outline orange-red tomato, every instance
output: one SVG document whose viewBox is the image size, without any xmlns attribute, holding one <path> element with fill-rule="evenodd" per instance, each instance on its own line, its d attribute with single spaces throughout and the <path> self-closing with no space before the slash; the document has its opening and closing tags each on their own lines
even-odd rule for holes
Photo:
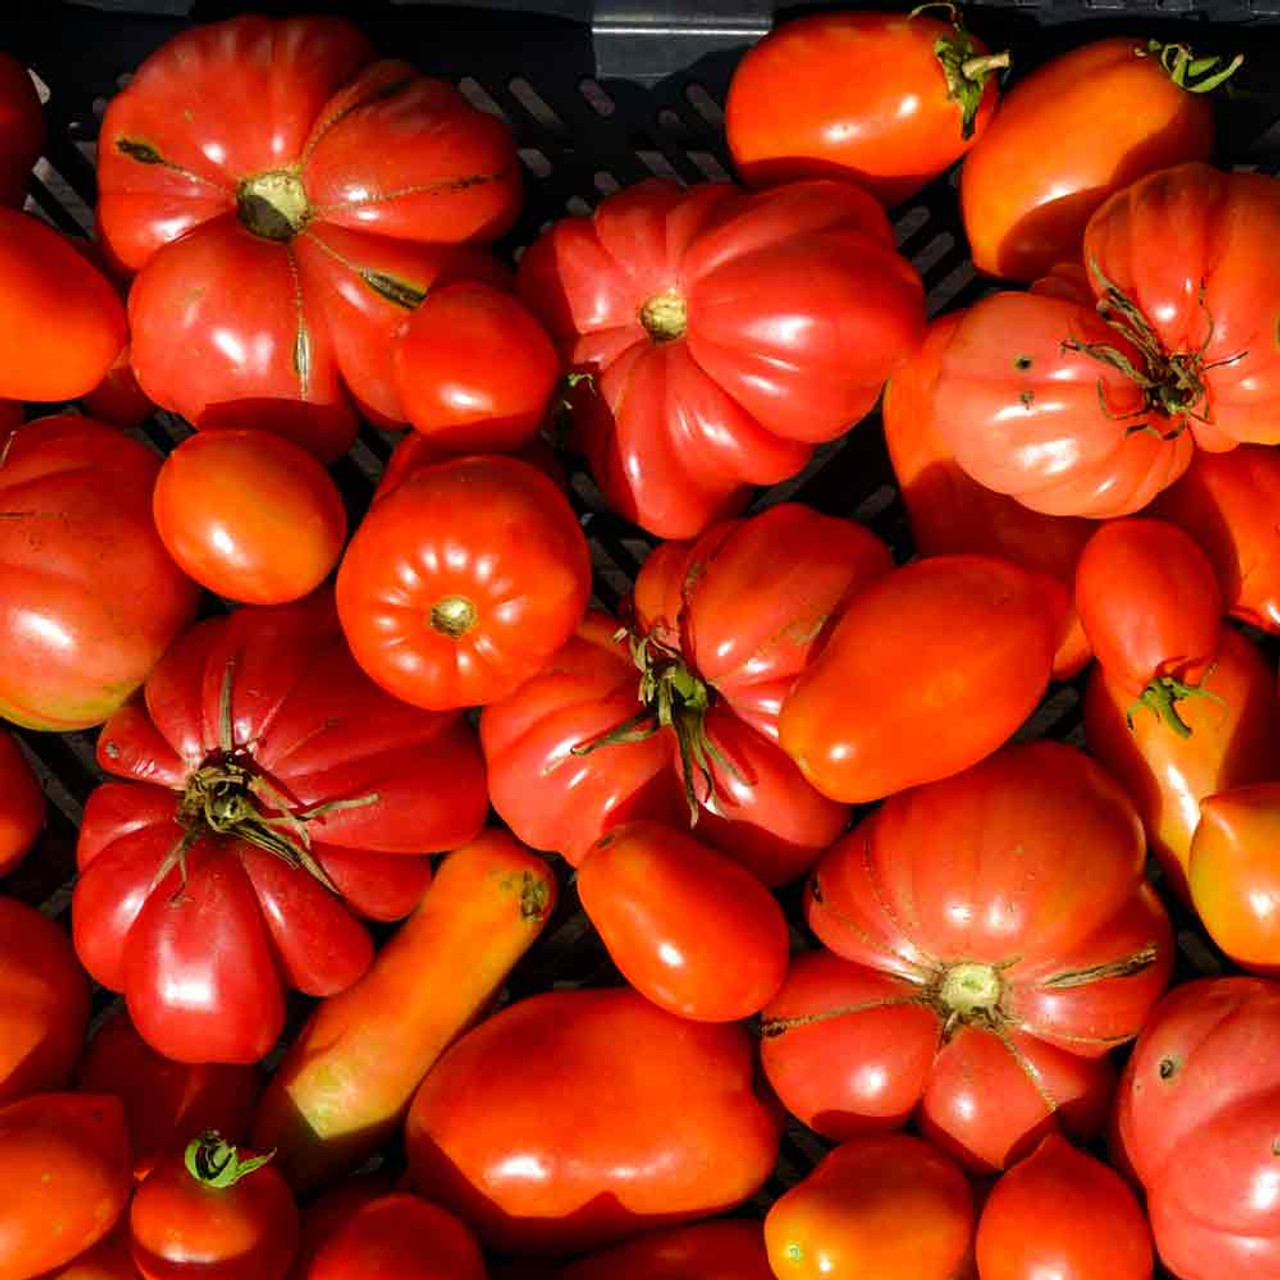
<svg viewBox="0 0 1280 1280">
<path fill-rule="evenodd" d="M 879 1280 L 954 1280 L 971 1250 L 974 1214 L 972 1193 L 963 1173 L 951 1160 L 919 1138 L 894 1133 L 856 1140 L 833 1149 L 807 1178 L 776 1201 L 765 1220 L 765 1235 L 770 1263 L 778 1280 L 821 1280 L 825 1277 L 854 1277 Z"/>
<path fill-rule="evenodd" d="M 747 1220 L 719 1220 L 655 1231 L 611 1248 L 596 1251 L 558 1271 L 556 1280 L 774 1280 L 769 1266 L 761 1223 Z"/>
<path fill-rule="evenodd" d="M 190 577 L 224 598 L 259 605 L 283 604 L 302 598 L 321 584 L 337 563 L 346 535 L 346 515 L 338 489 L 320 462 L 299 445 L 267 430 L 225 430 L 197 433 L 172 452 L 161 467 L 153 495 L 153 511 L 157 529 L 171 556 Z"/>
<path fill-rule="evenodd" d="M 44 146 L 45 130 L 41 104 L 33 82 L 25 67 L 8 53 L 0 53 L 0 204 L 21 208 L 32 169 Z"/>
<path fill-rule="evenodd" d="M 14 738 L 0 729 L 0 876 L 7 875 L 15 869 L 25 856 L 41 832 L 45 820 L 46 802 L 42 788 Z"/>
</svg>

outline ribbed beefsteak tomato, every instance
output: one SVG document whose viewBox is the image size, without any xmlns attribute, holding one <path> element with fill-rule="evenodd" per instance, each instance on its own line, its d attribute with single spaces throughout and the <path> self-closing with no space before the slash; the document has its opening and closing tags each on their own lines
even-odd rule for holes
<svg viewBox="0 0 1280 1280">
<path fill-rule="evenodd" d="M 487 811 L 483 765 L 474 734 L 462 718 L 424 713 L 383 694 L 359 671 L 342 640 L 331 598 L 326 592 L 292 607 L 245 609 L 194 628 L 167 654 L 138 698 L 113 717 L 98 741 L 99 764 L 128 783 L 109 782 L 90 795 L 80 835 L 73 921 L 77 950 L 86 968 L 101 984 L 125 993 L 131 1017 L 146 1041 L 168 1057 L 187 1062 L 252 1062 L 265 1054 L 282 1030 L 285 985 L 319 996 L 345 989 L 363 973 L 373 952 L 361 917 L 394 920 L 411 911 L 431 877 L 426 854 L 462 844 L 478 833 Z"/>
</svg>

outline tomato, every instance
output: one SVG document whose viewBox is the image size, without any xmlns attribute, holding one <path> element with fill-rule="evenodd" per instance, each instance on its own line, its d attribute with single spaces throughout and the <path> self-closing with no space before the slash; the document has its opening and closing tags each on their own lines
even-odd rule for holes
<svg viewBox="0 0 1280 1280">
<path fill-rule="evenodd" d="M 993 556 L 959 555 L 930 558 L 898 570 L 865 588 L 848 608 L 820 655 L 796 682 L 782 707 L 780 743 L 819 792 L 847 803 L 865 802 L 955 773 L 977 763 L 1006 741 L 1031 713 L 1047 685 L 1066 616 L 1066 593 L 1058 583 Z"/>
<path fill-rule="evenodd" d="M 46 803 L 42 787 L 13 736 L 0 729 L 0 877 L 11 873 L 24 858 L 42 831 L 45 819 Z"/>
<path fill-rule="evenodd" d="M 593 376 L 570 396 L 592 474 L 613 509 L 662 538 L 690 538 L 743 504 L 750 486 L 775 483 L 801 471 L 817 444 L 842 436 L 874 406 L 885 378 L 919 342 L 924 323 L 921 281 L 896 250 L 888 219 L 872 198 L 850 183 L 803 182 L 752 195 L 715 182 L 685 190 L 655 179 L 604 199 L 592 218 L 564 219 L 536 241 L 520 259 L 520 294 L 554 336 L 567 363 Z"/>
<path fill-rule="evenodd" d="M 787 923 L 775 899 L 746 868 L 676 829 L 651 822 L 639 822 L 611 829 L 590 851 L 577 873 L 582 905 L 621 973 L 639 992 L 670 1013 L 700 1021 L 734 1021 L 755 1013 L 776 994 L 786 973 L 789 944 Z"/>
<path fill-rule="evenodd" d="M 268 1155 L 245 1156 L 214 1132 L 193 1138 L 184 1151 L 162 1159 L 136 1190 L 130 1210 L 130 1232 L 135 1263 L 146 1280 L 177 1280 L 187 1276 L 226 1280 L 251 1274 L 255 1280 L 284 1280 L 297 1249 L 300 1219 L 290 1190 Z"/>
<path fill-rule="evenodd" d="M 326 459 L 342 454 L 355 434 L 357 406 L 382 421 L 405 420 L 392 375 L 392 336 L 432 286 L 451 278 L 496 275 L 484 256 L 447 247 L 461 241 L 494 238 L 511 225 L 519 204 L 520 182 L 514 144 L 505 122 L 470 107 L 456 89 L 399 61 L 379 61 L 354 25 L 339 18 L 247 16 L 185 30 L 151 55 L 106 110 L 98 146 L 99 224 L 105 246 L 122 267 L 139 273 L 129 297 L 133 368 L 149 398 L 200 427 L 271 425 Z"/>
<path fill-rule="evenodd" d="M 1131 712 L 1149 711 L 1181 737 L 1191 734 L 1178 709 L 1183 700 L 1199 695 L 1198 685 L 1208 671 L 1218 639 L 1223 611 L 1222 596 L 1211 563 L 1189 535 L 1166 520 L 1131 518 L 1105 523 L 1092 537 L 1080 557 L 1075 584 L 1076 608 L 1098 661 L 1114 684 L 1136 699 Z"/>
<path fill-rule="evenodd" d="M 69 1083 L 79 1054 L 89 1015 L 89 988 L 64 931 L 30 906 L 11 898 L 0 897 L 0 1106 L 33 1092 L 62 1089 Z"/>
<path fill-rule="evenodd" d="M 998 97 L 994 72 L 1010 62 L 1007 54 L 993 56 L 958 23 L 916 13 L 908 14 L 870 12 L 821 13 L 785 23 L 747 51 L 730 82 L 725 121 L 728 144 L 742 179 L 751 186 L 818 177 L 848 177 L 889 206 L 907 199 L 964 155 L 989 125 Z"/>
<path fill-rule="evenodd" d="M 1118 1126 L 1124 1151 L 1144 1186 L 1157 1249 L 1163 1263 L 1182 1280 L 1214 1280 L 1227 1274 L 1242 1280 L 1269 1280 L 1280 1268 L 1280 1204 L 1265 1190 L 1273 1185 L 1277 1128 L 1280 1123 L 1280 1065 L 1271 1049 L 1280 1033 L 1280 985 L 1259 979 L 1229 978 L 1191 982 L 1177 987 L 1157 1007 L 1139 1039 L 1122 1079 L 1118 1102 Z"/>
<path fill-rule="evenodd" d="M 950 1159 L 918 1138 L 895 1134 L 866 1138 L 844 1144 L 829 1153 L 805 1179 L 775 1202 L 766 1218 L 765 1235 L 773 1274 L 779 1278 L 874 1277 L 878 1280 L 953 1280 L 970 1254 L 974 1220 L 973 1195 L 962 1172 Z"/>
<path fill-rule="evenodd" d="M 1048 1275 L 1057 1280 L 1152 1280 L 1153 1260 L 1149 1226 L 1135 1196 L 1123 1179 L 1102 1162 L 1074 1148 L 1058 1134 L 1047 1135 L 1033 1153 L 1000 1178 L 983 1207 L 976 1240 L 977 1265 L 982 1280 L 1037 1280 Z"/>
<path fill-rule="evenodd" d="M 395 696 L 422 708 L 445 709 L 485 704 L 502 697 L 538 671 L 548 657 L 567 640 L 583 616 L 590 592 L 590 558 L 586 540 L 569 504 L 554 482 L 529 464 L 504 456 L 473 456 L 416 469 L 374 507 L 354 536 L 338 572 L 337 601 L 343 629 L 355 659 L 372 679 Z"/>
<path fill-rule="evenodd" d="M 314 995 L 331 995 L 355 982 L 369 964 L 373 947 L 360 917 L 395 920 L 412 910 L 431 876 L 426 854 L 467 842 L 481 827 L 486 811 L 483 765 L 473 731 L 459 717 L 427 715 L 393 700 L 374 687 L 350 660 L 327 592 L 292 607 L 243 609 L 193 628 L 166 656 L 148 682 L 144 696 L 113 716 L 98 741 L 101 768 L 129 782 L 107 782 L 87 802 L 77 853 L 80 875 L 72 902 L 73 930 L 80 961 L 99 983 L 125 993 L 132 1021 L 153 1049 L 180 1062 L 254 1062 L 269 1050 L 282 1029 L 285 986 Z"/>
<path fill-rule="evenodd" d="M 576 865 L 600 836 L 616 823 L 640 817 L 695 827 L 697 834 L 774 885 L 801 876 L 847 824 L 847 808 L 815 792 L 777 744 L 779 710 L 784 696 L 824 642 L 834 618 L 859 587 L 889 571 L 889 552 L 872 534 L 852 521 L 823 516 L 798 504 L 782 503 L 755 517 L 718 524 L 693 543 L 662 545 L 649 556 L 636 581 L 632 637 L 623 644 L 615 620 L 594 613 L 539 674 L 506 699 L 485 709 L 480 723 L 493 805 L 512 829 L 532 846 L 561 852 Z"/>
<path fill-rule="evenodd" d="M 560 359 L 549 336 L 525 306 L 507 292 L 480 282 L 459 282 L 434 291 L 408 318 L 394 348 L 393 363 L 396 387 L 409 422 L 444 450 L 456 452 L 508 452 L 530 441 L 538 431 L 561 381 Z"/>
<path fill-rule="evenodd" d="M 346 535 L 346 514 L 339 491 L 321 464 L 301 447 L 266 430 L 230 430 L 191 436 L 167 457 L 157 479 L 153 497 L 154 518 L 161 537 L 177 564 L 201 585 L 229 599 L 259 605 L 281 604 L 299 599 L 320 585 L 337 563 Z"/>
<path fill-rule="evenodd" d="M 1251 642 L 1230 627 L 1223 628 L 1217 643 L 1214 666 L 1200 683 L 1207 696 L 1182 701 L 1179 712 L 1192 732 L 1186 739 L 1172 733 L 1153 715 L 1136 715 L 1128 727 L 1131 693 L 1114 682 L 1100 666 L 1092 672 L 1084 699 L 1084 723 L 1088 749 L 1127 790 L 1142 817 L 1150 850 L 1158 860 L 1169 887 L 1185 900 L 1189 897 L 1186 875 L 1194 832 L 1200 820 L 1200 802 L 1208 795 L 1280 777 L 1280 709 L 1277 705 L 1274 671 Z"/>
<path fill-rule="evenodd" d="M 0 1107 L 0 1273 L 8 1280 L 28 1280 L 64 1264 L 95 1245 L 113 1228 L 126 1204 L 132 1187 L 127 1137 L 122 1110 L 117 1099 L 93 1094 L 39 1093 Z"/>
<path fill-rule="evenodd" d="M 1280 633 L 1280 529 L 1274 515 L 1280 507 L 1280 454 L 1266 446 L 1243 445 L 1226 453 L 1197 452 L 1183 478 L 1159 496 L 1154 510 L 1189 532 L 1213 562 L 1228 611 L 1247 623 L 1273 633 Z"/>
<path fill-rule="evenodd" d="M 607 1249 L 596 1251 L 564 1267 L 558 1274 L 558 1280 L 773 1280 L 760 1223 L 746 1220 L 717 1220 L 655 1231 Z"/>
<path fill-rule="evenodd" d="M 1171 974 L 1172 942 L 1168 918 L 1142 873 L 1144 849 L 1138 816 L 1124 793 L 1095 763 L 1065 744 L 1042 740 L 1009 748 L 965 774 L 894 796 L 821 859 L 811 881 L 806 904 L 809 924 L 836 956 L 821 952 L 797 957 L 779 996 L 764 1011 L 763 1067 L 784 1104 L 808 1125 L 837 1141 L 902 1124 L 914 1111 L 927 1135 L 977 1169 L 1001 1169 L 1027 1151 L 1042 1133 L 1059 1127 L 1085 1139 L 1098 1131 L 1109 1100 L 1112 1078 L 1106 1052 L 1134 1036 Z"/>
<path fill-rule="evenodd" d="M 139 386 L 131 364 L 131 345 L 126 343 L 98 385 L 80 399 L 87 415 L 101 421 L 125 428 L 140 426 L 154 411 L 155 407 Z"/>
<path fill-rule="evenodd" d="M 1002 556 L 1027 569 L 1051 575 L 1072 590 L 1079 553 L 1092 532 L 1093 522 L 1067 517 L 1048 517 L 973 481 L 957 463 L 938 426 L 934 389 L 940 373 L 942 355 L 963 315 L 952 311 L 931 324 L 922 347 L 888 380 L 882 405 L 883 425 L 892 465 L 907 510 L 916 551 L 926 556 L 954 553 L 974 553 Z M 1068 678 L 1082 669 L 1092 654 L 1073 608 L 1067 633 L 1054 657 L 1054 678 Z"/>
<path fill-rule="evenodd" d="M 184 1150 L 191 1136 L 215 1129 L 236 1143 L 246 1135 L 263 1078 L 256 1067 L 221 1064 L 187 1064 L 170 1061 L 148 1046 L 122 1010 L 101 1025 L 90 1044 L 75 1078 L 78 1090 L 117 1096 L 123 1104 L 129 1132 L 135 1178 L 144 1178 L 162 1157 Z"/>
<path fill-rule="evenodd" d="M 132 1252 L 129 1246 L 127 1230 L 118 1230 L 64 1267 L 48 1274 L 41 1280 L 141 1280 L 140 1275 L 132 1260 Z"/>
<path fill-rule="evenodd" d="M 41 103 L 30 75 L 24 66 L 7 52 L 0 55 L 0 204 L 20 209 L 24 201 L 32 169 L 44 146 L 45 130 Z"/>
<path fill-rule="evenodd" d="M 773 1169 L 778 1147 L 778 1121 L 753 1093 L 753 1047 L 745 1031 L 738 1026 L 697 1023 L 676 1019 L 626 989 L 558 991 L 539 995 L 510 1006 L 457 1041 L 427 1077 L 414 1099 L 405 1130 L 412 1180 L 418 1192 L 460 1214 L 491 1247 L 532 1253 L 563 1252 L 615 1241 L 645 1228 L 704 1216 L 736 1206 L 755 1191 Z"/>
</svg>

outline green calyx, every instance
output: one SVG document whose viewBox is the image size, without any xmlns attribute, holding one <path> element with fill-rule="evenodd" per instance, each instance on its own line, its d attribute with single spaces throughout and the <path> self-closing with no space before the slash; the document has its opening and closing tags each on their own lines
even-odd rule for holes
<svg viewBox="0 0 1280 1280">
<path fill-rule="evenodd" d="M 1216 56 L 1197 59 L 1187 45 L 1175 43 L 1165 44 L 1151 38 L 1145 47 L 1139 46 L 1134 49 L 1135 56 L 1157 59 L 1175 85 L 1191 93 L 1201 94 L 1211 92 L 1227 82 L 1244 63 L 1244 54 L 1237 54 L 1224 65 L 1224 59 Z"/>
<path fill-rule="evenodd" d="M 1208 698 L 1225 707 L 1225 703 L 1221 696 L 1203 686 L 1212 672 L 1212 666 L 1200 685 L 1190 685 L 1171 676 L 1160 676 L 1153 680 L 1126 712 L 1126 722 L 1131 732 L 1134 727 L 1134 715 L 1144 709 L 1149 710 L 1178 736 L 1185 739 L 1192 736 L 1192 730 L 1182 717 L 1177 708 L 1178 702 L 1191 698 Z"/>
<path fill-rule="evenodd" d="M 980 54 L 971 33 L 965 28 L 954 3 L 943 1 L 923 4 L 910 11 L 911 18 L 931 9 L 944 9 L 948 12 L 953 30 L 935 41 L 934 52 L 942 68 L 946 82 L 948 99 L 957 104 L 961 114 L 961 135 L 964 140 L 972 139 L 977 114 L 982 102 L 989 78 L 997 72 L 1010 66 L 1011 60 L 1008 50 L 993 54 Z"/>
<path fill-rule="evenodd" d="M 217 1131 L 209 1131 L 189 1143 L 185 1152 L 185 1166 L 192 1177 L 203 1186 L 215 1189 L 228 1189 L 268 1163 L 274 1157 L 275 1151 L 243 1159 L 235 1145 L 226 1142 Z"/>
</svg>

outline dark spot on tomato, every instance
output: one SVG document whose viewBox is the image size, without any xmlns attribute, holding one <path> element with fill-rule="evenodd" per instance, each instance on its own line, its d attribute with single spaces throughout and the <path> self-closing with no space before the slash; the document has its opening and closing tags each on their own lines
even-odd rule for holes
<svg viewBox="0 0 1280 1280">
<path fill-rule="evenodd" d="M 118 759 L 121 753 L 119 745 L 113 741 L 107 741 L 104 746 L 104 753 L 111 759 Z"/>
<path fill-rule="evenodd" d="M 1028 389 L 1021 392 L 1019 398 L 1024 408 L 1029 409 L 1032 407 L 1035 398 L 1033 390 Z"/>
<path fill-rule="evenodd" d="M 1273 1156 L 1280 1157 L 1280 1136 L 1273 1139 L 1271 1146 L 1271 1152 Z"/>
<path fill-rule="evenodd" d="M 1032 368 L 1033 360 L 1029 355 L 1023 354 L 1017 356 L 1014 361 L 1014 367 L 1020 371 L 1026 371 Z"/>
<path fill-rule="evenodd" d="M 808 887 L 810 896 L 815 903 L 822 904 L 824 900 L 817 874 L 810 878 Z"/>
<path fill-rule="evenodd" d="M 1169 1080 L 1177 1073 L 1180 1068 L 1181 1064 L 1178 1059 L 1171 1057 L 1165 1057 L 1158 1063 L 1158 1073 L 1161 1080 Z"/>
</svg>

